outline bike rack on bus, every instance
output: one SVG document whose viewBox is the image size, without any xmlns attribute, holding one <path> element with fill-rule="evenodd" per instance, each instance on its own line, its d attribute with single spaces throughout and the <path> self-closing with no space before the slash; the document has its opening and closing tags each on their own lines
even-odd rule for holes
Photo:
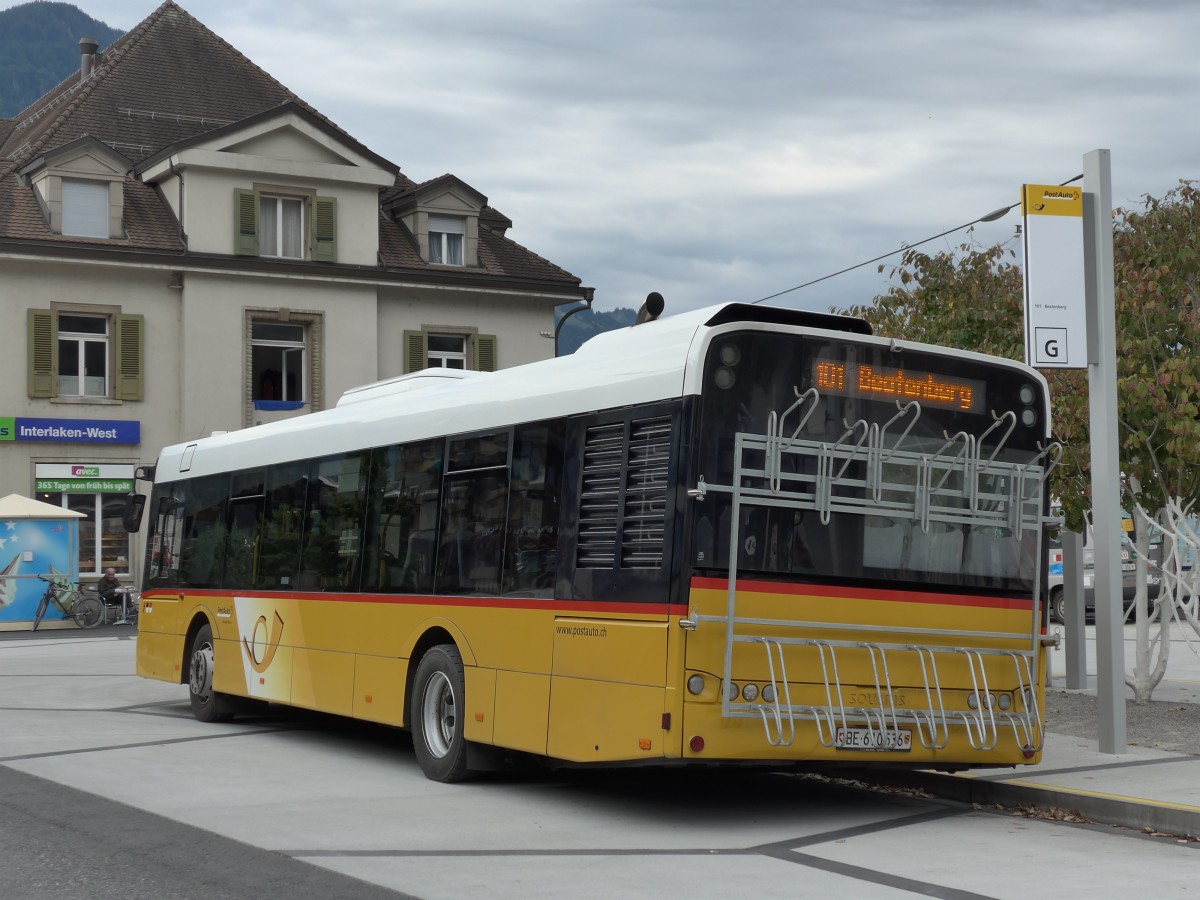
<svg viewBox="0 0 1200 900">
<path fill-rule="evenodd" d="M 790 746 L 797 737 L 796 721 L 812 720 L 818 741 L 827 748 L 838 747 L 839 729 L 861 727 L 878 746 L 888 746 L 889 737 L 909 725 L 926 750 L 946 748 L 953 728 L 960 728 L 973 750 L 990 751 L 1007 728 L 1022 749 L 1040 751 L 1045 739 L 1042 714 L 1036 703 L 1034 662 L 1040 641 L 1037 601 L 1042 573 L 1035 569 L 1035 607 L 1028 632 L 971 632 L 843 622 L 806 622 L 742 617 L 737 611 L 737 567 L 741 506 L 771 506 L 815 511 L 826 525 L 834 512 L 886 516 L 910 522 L 927 534 L 933 522 L 979 530 L 1006 529 L 1018 539 L 1026 528 L 1040 530 L 1046 521 L 1041 512 L 1045 480 L 1061 460 L 1062 446 L 1053 442 L 1024 464 L 998 460 L 1017 423 L 1015 412 L 993 413 L 991 425 L 979 437 L 960 431 L 930 455 L 904 446 L 921 415 L 921 404 L 912 400 L 881 426 L 861 420 L 849 424 L 833 443 L 800 437 L 819 403 L 821 394 L 812 388 L 797 397 L 782 415 L 770 414 L 766 434 L 736 433 L 732 485 L 699 484 L 690 494 L 702 499 L 709 490 L 732 495 L 727 606 L 725 615 L 690 614 L 687 625 L 724 624 L 726 641 L 722 690 L 722 716 L 759 719 L 770 746 Z M 745 703 L 732 696 L 734 645 L 756 643 L 764 649 L 771 697 Z M 825 703 L 795 703 L 787 659 L 812 661 L 804 670 L 821 673 L 815 685 Z M 948 665 L 966 669 L 967 706 L 950 701 L 943 686 Z M 894 685 L 891 672 L 898 663 L 912 661 L 920 674 L 920 685 Z M 869 685 L 844 685 L 840 674 L 852 661 L 869 674 Z M 874 705 L 847 705 L 847 688 L 873 690 Z M 925 707 L 901 707 L 896 701 L 899 691 L 915 688 Z M 829 632 L 869 632 L 872 640 L 830 640 Z M 815 462 L 815 472 L 783 464 L 790 454 Z M 907 479 L 885 481 L 885 468 L 911 473 Z M 985 456 L 984 442 L 1002 427 L 1006 429 Z M 909 416 L 904 429 L 889 443 L 888 430 Z M 788 432 L 787 419 L 799 413 L 799 424 Z M 748 465 L 747 458 L 763 458 L 762 467 Z M 913 634 L 926 635 L 926 642 L 912 642 Z"/>
</svg>

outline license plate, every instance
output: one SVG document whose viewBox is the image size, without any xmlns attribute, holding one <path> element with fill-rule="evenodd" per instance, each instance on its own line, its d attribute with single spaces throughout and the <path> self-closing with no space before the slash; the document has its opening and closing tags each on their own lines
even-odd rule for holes
<svg viewBox="0 0 1200 900">
<path fill-rule="evenodd" d="M 1120 568 L 1124 571 L 1134 571 L 1136 567 L 1135 563 L 1129 562 L 1131 563 L 1122 563 Z"/>
<path fill-rule="evenodd" d="M 877 751 L 910 751 L 912 747 L 912 732 L 908 729 L 882 731 L 878 729 L 856 728 L 837 728 L 835 738 L 835 746 L 839 749 Z"/>
</svg>

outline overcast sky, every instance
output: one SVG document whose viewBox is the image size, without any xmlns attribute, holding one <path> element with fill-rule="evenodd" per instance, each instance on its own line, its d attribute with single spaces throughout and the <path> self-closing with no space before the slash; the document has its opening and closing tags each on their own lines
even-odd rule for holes
<svg viewBox="0 0 1200 900">
<path fill-rule="evenodd" d="M 1021 183 L 1060 183 L 1081 173 L 1085 152 L 1111 149 L 1114 204 L 1131 205 L 1199 175 L 1200 4 L 1183 0 L 1008 0 L 1004 3 L 940 0 L 478 0 L 435 3 L 424 0 L 183 0 L 182 7 L 339 125 L 419 182 L 450 171 L 476 188 L 515 223 L 509 236 L 595 286 L 597 308 L 636 307 L 652 289 L 666 296 L 669 313 L 729 300 L 754 301 L 929 237 L 1017 201 Z M 873 265 L 785 295 L 772 303 L 818 311 L 866 301 L 889 286 Z M 155 9 L 153 0 L 74 0 L 90 15 L 126 31 Z M 1013 237 L 1020 209 L 995 224 L 977 226 L 974 239 L 987 245 Z M 969 238 L 961 232 L 926 246 L 946 250 Z"/>
</svg>

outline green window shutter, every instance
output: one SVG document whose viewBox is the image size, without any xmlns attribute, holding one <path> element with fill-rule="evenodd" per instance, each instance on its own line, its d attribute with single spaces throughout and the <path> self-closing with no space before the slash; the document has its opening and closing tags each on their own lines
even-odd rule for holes
<svg viewBox="0 0 1200 900">
<path fill-rule="evenodd" d="M 242 189 L 234 189 L 235 243 L 235 255 L 259 256 L 259 197 L 256 191 Z"/>
<path fill-rule="evenodd" d="M 313 261 L 330 262 L 337 262 L 336 241 L 336 198 L 322 197 L 315 197 L 312 202 L 312 257 Z"/>
<path fill-rule="evenodd" d="M 144 388 L 143 367 L 143 345 L 144 317 L 140 315 L 117 315 L 116 320 L 116 341 L 115 351 L 116 363 L 115 398 L 121 400 L 139 401 L 143 399 Z"/>
<path fill-rule="evenodd" d="M 27 313 L 28 349 L 28 396 L 36 398 L 51 398 L 57 396 L 57 352 L 58 346 L 56 320 L 54 312 L 50 310 L 29 309 Z"/>
<path fill-rule="evenodd" d="M 475 335 L 474 343 L 475 357 L 475 364 L 474 368 L 478 371 L 491 372 L 497 369 L 497 339 L 495 335 L 481 335 Z"/>
<path fill-rule="evenodd" d="M 423 332 L 404 330 L 404 370 L 405 374 L 421 370 L 427 367 L 427 337 Z"/>
</svg>

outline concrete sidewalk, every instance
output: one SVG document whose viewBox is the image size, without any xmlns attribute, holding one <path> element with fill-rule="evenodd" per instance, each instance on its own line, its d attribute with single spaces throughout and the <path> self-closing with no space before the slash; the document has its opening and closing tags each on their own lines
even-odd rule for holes
<svg viewBox="0 0 1200 900">
<path fill-rule="evenodd" d="M 921 789 L 940 797 L 974 804 L 1034 808 L 1052 817 L 1073 818 L 1172 835 L 1200 837 L 1200 757 L 1131 746 L 1124 754 L 1100 753 L 1094 740 L 1048 733 L 1043 763 L 1018 770 L 986 770 L 957 774 L 923 772 L 881 776 L 874 773 L 866 780 Z"/>
<path fill-rule="evenodd" d="M 1200 660 L 1183 631 L 1173 636 L 1166 676 L 1153 692 L 1153 701 L 1161 710 L 1198 724 L 1180 752 L 1153 747 L 1164 735 L 1152 717 L 1126 717 L 1126 746 L 1120 754 L 1101 753 L 1096 738 L 1079 736 L 1078 728 L 1071 733 L 1055 732 L 1056 717 L 1048 717 L 1045 750 L 1041 764 L 1014 770 L 984 770 L 954 775 L 926 772 L 886 778 L 886 782 L 924 789 L 935 795 L 964 802 L 1011 807 L 1035 807 L 1054 816 L 1070 817 L 1073 813 L 1086 820 L 1161 833 L 1200 838 L 1200 728 Z M 1088 687 L 1068 693 L 1092 702 L 1090 734 L 1096 734 L 1094 707 L 1097 697 L 1094 625 L 1085 628 Z M 1065 649 L 1052 651 L 1050 692 L 1065 690 Z M 1125 626 L 1125 660 L 1133 661 L 1133 626 Z M 1123 698 L 1132 699 L 1132 690 L 1124 688 Z"/>
</svg>

